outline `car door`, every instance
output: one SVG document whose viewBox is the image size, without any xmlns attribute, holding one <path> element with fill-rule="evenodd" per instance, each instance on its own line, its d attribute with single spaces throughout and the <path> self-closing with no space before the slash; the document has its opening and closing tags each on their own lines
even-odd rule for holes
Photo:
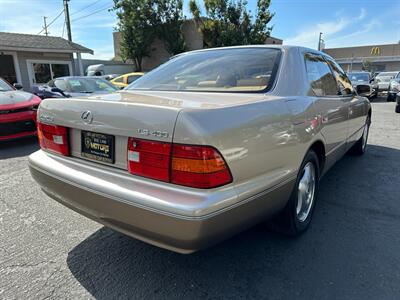
<svg viewBox="0 0 400 300">
<path fill-rule="evenodd" d="M 310 87 L 309 96 L 315 96 L 314 105 L 317 115 L 321 120 L 321 132 L 325 139 L 326 145 L 327 164 L 333 163 L 342 156 L 345 152 L 348 127 L 348 119 L 349 99 L 340 96 L 338 90 L 338 86 L 332 71 L 327 62 L 322 55 L 314 53 L 305 53 L 306 71 Z"/>
<path fill-rule="evenodd" d="M 357 96 L 352 86 L 351 82 L 341 67 L 333 60 L 328 57 L 325 57 L 330 65 L 335 76 L 339 86 L 340 94 L 343 100 L 349 102 L 349 109 L 348 111 L 349 121 L 347 138 L 348 148 L 361 137 L 363 128 L 365 123 L 366 108 L 366 104 L 365 100 L 361 97 Z"/>
</svg>

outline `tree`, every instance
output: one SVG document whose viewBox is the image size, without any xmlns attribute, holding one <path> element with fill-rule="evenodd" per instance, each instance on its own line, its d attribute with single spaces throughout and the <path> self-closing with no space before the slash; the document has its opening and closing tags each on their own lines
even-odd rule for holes
<svg viewBox="0 0 400 300">
<path fill-rule="evenodd" d="M 157 33 L 155 29 L 158 21 L 157 14 L 157 6 L 154 0 L 114 0 L 114 5 L 113 10 L 115 10 L 118 18 L 118 22 L 117 27 L 121 35 L 121 55 L 124 60 L 130 59 L 134 62 L 137 71 L 142 71 L 142 63 L 143 57 L 149 56 L 151 52 L 151 47 Z"/>
<path fill-rule="evenodd" d="M 369 60 L 366 59 L 362 61 L 362 70 L 367 71 L 371 73 L 375 72 L 375 68 L 370 60 Z"/>
<path fill-rule="evenodd" d="M 158 35 L 161 40 L 163 40 L 167 51 L 172 55 L 175 55 L 185 51 L 186 46 L 184 38 L 182 32 L 182 28 L 184 20 L 183 11 L 182 12 L 183 4 L 182 0 L 157 0 L 158 12 Z"/>
<path fill-rule="evenodd" d="M 254 17 L 246 7 L 248 3 L 244 0 L 204 0 L 204 4 L 206 15 L 202 16 L 198 5 L 195 0 L 190 0 L 189 4 L 189 8 L 202 33 L 205 47 L 214 47 L 238 45 L 259 44 L 263 44 L 270 35 L 272 28 L 267 25 L 275 14 L 269 12 L 270 0 L 257 0 L 257 10 Z"/>
</svg>

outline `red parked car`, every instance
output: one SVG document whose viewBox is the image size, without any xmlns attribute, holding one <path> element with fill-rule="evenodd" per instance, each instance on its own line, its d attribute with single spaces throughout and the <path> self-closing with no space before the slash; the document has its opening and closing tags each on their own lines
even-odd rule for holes
<svg viewBox="0 0 400 300">
<path fill-rule="evenodd" d="M 17 90 L 2 78 L 0 78 L 0 141 L 9 140 L 27 136 L 36 135 L 36 112 L 41 100 L 39 97 L 27 92 Z"/>
</svg>

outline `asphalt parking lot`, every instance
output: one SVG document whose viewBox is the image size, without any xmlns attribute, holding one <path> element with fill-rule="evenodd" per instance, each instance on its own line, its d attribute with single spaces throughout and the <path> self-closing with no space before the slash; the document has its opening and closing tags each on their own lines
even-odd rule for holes
<svg viewBox="0 0 400 300">
<path fill-rule="evenodd" d="M 372 125 L 367 153 L 362 157 L 345 156 L 323 179 L 313 222 L 309 230 L 297 239 L 288 238 L 267 230 L 264 226 L 258 226 L 212 248 L 190 255 L 180 255 L 148 245 L 115 232 L 77 214 L 55 202 L 43 194 L 30 176 L 27 166 L 27 155 L 39 148 L 34 138 L 0 144 L 0 299 L 94 298 L 103 299 L 127 298 L 146 299 L 250 298 L 289 299 L 400 299 L 400 114 L 394 114 L 394 103 L 373 103 Z"/>
</svg>

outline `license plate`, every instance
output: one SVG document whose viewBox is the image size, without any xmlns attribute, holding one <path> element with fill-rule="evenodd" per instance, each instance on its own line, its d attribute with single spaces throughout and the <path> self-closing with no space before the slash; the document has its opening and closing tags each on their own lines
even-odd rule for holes
<svg viewBox="0 0 400 300">
<path fill-rule="evenodd" d="M 115 137 L 111 135 L 104 134 L 85 131 L 81 131 L 81 156 L 94 160 L 109 163 L 114 163 L 115 159 L 114 154 L 114 143 Z"/>
</svg>

